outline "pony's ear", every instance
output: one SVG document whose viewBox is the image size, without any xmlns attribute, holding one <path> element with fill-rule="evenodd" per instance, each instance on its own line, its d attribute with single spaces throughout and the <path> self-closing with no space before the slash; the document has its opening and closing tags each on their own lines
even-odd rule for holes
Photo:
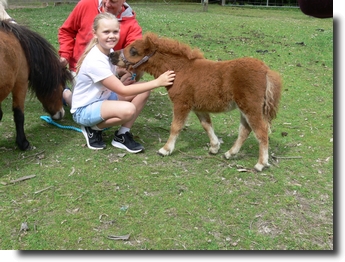
<svg viewBox="0 0 345 262">
<path fill-rule="evenodd" d="M 144 38 L 145 42 L 146 49 L 149 49 L 151 52 L 156 50 L 157 49 L 156 46 L 155 42 L 156 44 L 157 35 L 156 35 L 153 33 L 147 33 Z"/>
</svg>

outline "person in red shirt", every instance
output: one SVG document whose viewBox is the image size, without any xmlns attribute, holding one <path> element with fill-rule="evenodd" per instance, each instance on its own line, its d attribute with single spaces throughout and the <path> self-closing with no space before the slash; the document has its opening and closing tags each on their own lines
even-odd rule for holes
<svg viewBox="0 0 345 262">
<path fill-rule="evenodd" d="M 96 15 L 102 12 L 108 12 L 115 15 L 120 23 L 120 37 L 119 41 L 114 48 L 114 50 L 119 50 L 125 47 L 136 39 L 142 38 L 142 29 L 136 19 L 136 14 L 126 2 L 126 0 L 80 0 L 58 31 L 58 39 L 60 47 L 59 50 L 59 54 L 64 65 L 69 65 L 69 69 L 75 72 L 77 62 L 92 38 L 92 23 Z"/>
<path fill-rule="evenodd" d="M 80 0 L 70 14 L 58 31 L 59 53 L 61 62 L 63 66 L 68 66 L 72 73 L 76 73 L 76 66 L 79 59 L 83 53 L 86 47 L 93 37 L 92 28 L 93 22 L 96 15 L 103 12 L 107 12 L 116 16 L 120 24 L 120 35 L 119 40 L 113 49 L 119 50 L 125 47 L 135 40 L 142 38 L 142 29 L 136 18 L 136 14 L 126 2 L 126 0 Z M 125 97 L 121 97 L 121 100 L 125 100 L 133 103 L 136 108 L 136 112 L 132 120 L 122 125 L 118 131 L 119 135 L 128 133 L 145 105 L 150 95 L 150 91 L 148 91 L 137 95 Z M 131 76 L 129 73 L 125 74 L 124 69 L 117 70 L 118 76 L 122 75 L 121 80 L 125 85 L 133 84 L 136 80 L 131 80 Z M 63 99 L 65 104 L 71 105 L 72 101 L 72 91 L 67 87 L 63 93 Z M 140 76 L 140 72 L 136 75 Z"/>
</svg>

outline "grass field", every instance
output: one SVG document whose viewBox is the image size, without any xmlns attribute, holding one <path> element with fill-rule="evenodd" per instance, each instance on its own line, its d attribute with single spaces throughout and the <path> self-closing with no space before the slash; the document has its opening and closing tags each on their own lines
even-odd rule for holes
<svg viewBox="0 0 345 262">
<path fill-rule="evenodd" d="M 306 16 L 297 9 L 269 9 L 211 6 L 203 13 L 201 4 L 173 5 L 131 3 L 145 32 L 149 31 L 179 40 L 201 49 L 207 58 L 213 60 L 224 60 L 247 56 L 259 58 L 282 75 L 284 83 L 281 103 L 277 118 L 273 122 L 270 144 L 271 168 L 259 173 L 252 171 L 258 156 L 258 144 L 252 134 L 246 142 L 236 158 L 226 161 L 222 156 L 236 139 L 239 121 L 239 111 L 212 116 L 216 134 L 224 141 L 217 156 L 208 155 L 208 138 L 195 115 L 191 114 L 171 156 L 162 158 L 155 152 L 167 141 L 172 115 L 170 102 L 163 87 L 152 93 L 147 105 L 131 131 L 146 148 L 145 153 L 132 155 L 114 148 L 110 144 L 115 128 L 106 131 L 104 140 L 108 145 L 107 149 L 96 152 L 88 149 L 81 133 L 57 128 L 39 119 L 45 114 L 36 98 L 27 97 L 25 113 L 25 129 L 27 138 L 36 149 L 25 152 L 19 151 L 15 144 L 15 135 L 10 96 L 1 103 L 4 114 L 0 127 L 0 249 L 29 250 L 263 250 L 333 250 L 333 160 L 333 19 L 317 19 Z M 57 7 L 8 9 L 8 13 L 19 22 L 40 33 L 58 49 L 57 30 L 74 6 L 62 5 Z M 76 126 L 69 112 L 60 124 Z M 109 235 L 127 237 L 129 233 L 129 240 L 110 240 Z M 33 178 L 20 182 L 11 182 L 25 176 Z M 30 230 L 19 230 L 25 221 Z M 145 75 L 144 80 L 150 80 L 151 76 Z"/>
</svg>

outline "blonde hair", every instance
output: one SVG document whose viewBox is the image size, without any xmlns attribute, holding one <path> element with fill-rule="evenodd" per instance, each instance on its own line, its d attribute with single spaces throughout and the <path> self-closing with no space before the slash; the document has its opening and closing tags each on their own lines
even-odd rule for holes
<svg viewBox="0 0 345 262">
<path fill-rule="evenodd" d="M 97 15 L 94 19 L 94 21 L 92 27 L 93 31 L 96 32 L 99 26 L 99 21 L 103 19 L 116 20 L 118 24 L 118 21 L 116 17 L 116 16 L 110 13 L 108 13 L 104 12 L 106 13 L 101 13 Z M 98 39 L 94 37 L 92 39 L 87 46 L 85 50 L 78 61 L 76 67 L 76 73 L 78 74 L 79 71 L 82 63 L 86 56 L 94 46 L 98 43 Z"/>
</svg>

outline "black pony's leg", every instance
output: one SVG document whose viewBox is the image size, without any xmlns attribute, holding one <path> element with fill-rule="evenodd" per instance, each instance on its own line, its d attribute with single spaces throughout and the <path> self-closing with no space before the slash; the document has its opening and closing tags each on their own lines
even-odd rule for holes
<svg viewBox="0 0 345 262">
<path fill-rule="evenodd" d="M 21 150 L 25 150 L 30 149 L 30 144 L 26 138 L 24 131 L 24 115 L 23 111 L 19 108 L 13 108 L 14 118 L 14 120 L 16 128 L 16 142 L 18 146 Z"/>
</svg>

